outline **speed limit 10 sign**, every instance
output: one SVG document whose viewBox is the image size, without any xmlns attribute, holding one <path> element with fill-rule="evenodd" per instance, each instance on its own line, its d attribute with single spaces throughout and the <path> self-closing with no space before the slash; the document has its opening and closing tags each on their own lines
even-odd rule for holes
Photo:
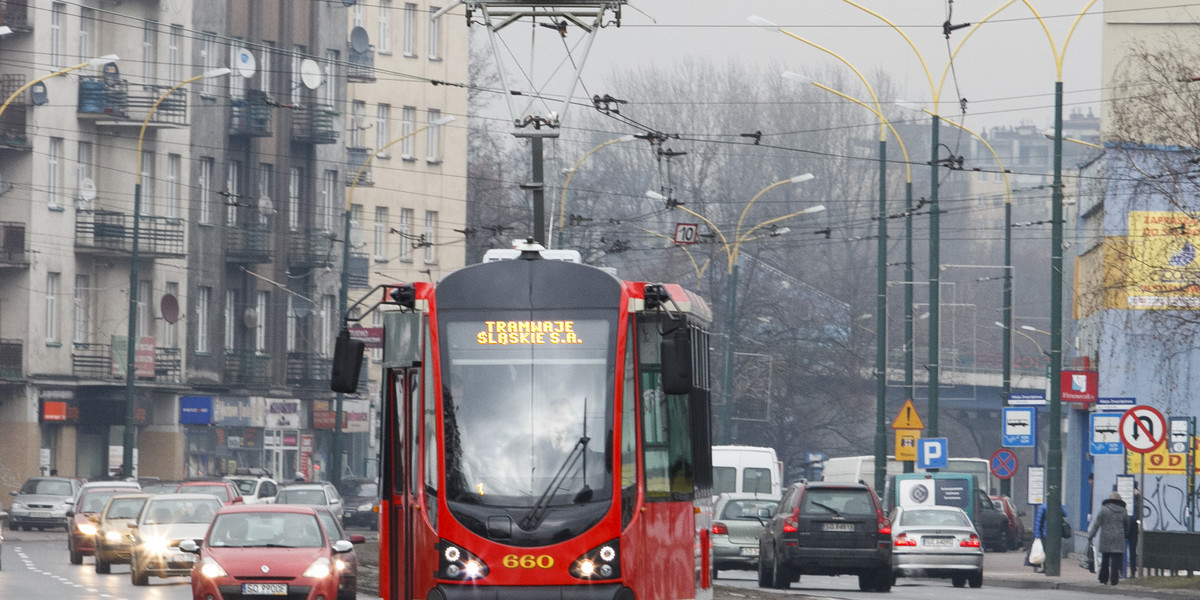
<svg viewBox="0 0 1200 600">
<path fill-rule="evenodd" d="M 675 231 L 674 242 L 677 244 L 693 244 L 697 243 L 698 231 L 698 224 L 690 223 L 677 223 Z"/>
</svg>

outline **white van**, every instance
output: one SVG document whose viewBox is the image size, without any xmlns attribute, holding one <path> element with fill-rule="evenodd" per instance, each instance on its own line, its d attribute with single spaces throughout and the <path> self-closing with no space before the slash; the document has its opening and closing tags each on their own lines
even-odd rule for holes
<svg viewBox="0 0 1200 600">
<path fill-rule="evenodd" d="M 736 445 L 712 446 L 713 478 L 713 495 L 730 492 L 767 494 L 774 498 L 780 498 L 782 491 L 782 465 L 773 448 Z"/>
</svg>

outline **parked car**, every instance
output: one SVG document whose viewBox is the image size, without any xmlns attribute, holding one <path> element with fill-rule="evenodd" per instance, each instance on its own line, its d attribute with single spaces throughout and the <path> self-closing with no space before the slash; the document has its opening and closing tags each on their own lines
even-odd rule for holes
<svg viewBox="0 0 1200 600">
<path fill-rule="evenodd" d="M 92 517 L 102 511 L 109 498 L 117 494 L 138 488 L 102 486 L 89 487 L 85 485 L 66 511 L 68 522 L 67 546 L 71 564 L 81 565 L 84 557 L 93 554 L 97 527 Z"/>
<path fill-rule="evenodd" d="M 355 547 L 350 540 L 328 541 L 331 535 L 323 528 L 315 506 L 280 504 L 241 505 L 222 507 L 202 543 L 187 539 L 179 548 L 198 557 L 190 573 L 194 600 L 225 597 L 221 590 L 234 590 L 244 596 L 272 595 L 292 597 L 297 594 L 310 598 L 347 598 L 339 589 L 338 563 L 344 563 Z"/>
<path fill-rule="evenodd" d="M 130 560 L 131 569 L 130 574 L 132 584 L 136 586 L 147 586 L 149 577 L 189 576 L 196 556 L 179 550 L 178 546 L 181 541 L 203 538 L 216 513 L 223 506 L 216 497 L 207 493 L 179 493 L 152 496 L 146 501 L 133 528 L 135 535 Z"/>
<path fill-rule="evenodd" d="M 962 587 L 969 583 L 972 588 L 982 587 L 984 570 L 982 540 L 970 519 L 963 510 L 957 507 L 930 505 L 918 507 L 896 507 L 891 514 L 893 574 L 898 577 L 950 578 L 954 587 Z"/>
<path fill-rule="evenodd" d="M 1024 544 L 1027 533 L 1023 520 L 1024 511 L 1019 510 L 1015 502 L 1009 496 L 991 495 L 991 499 L 994 507 L 1005 515 L 1007 519 L 1007 525 L 1004 531 L 1003 540 L 998 549 L 1003 550 L 1015 550 L 1021 548 Z"/>
<path fill-rule="evenodd" d="M 342 479 L 338 488 L 344 504 L 343 521 L 346 526 L 363 526 L 374 530 L 378 529 L 379 519 L 378 508 L 380 500 L 378 482 L 374 478 L 358 477 L 348 477 Z"/>
<path fill-rule="evenodd" d="M 713 565 L 712 574 L 714 579 L 718 578 L 720 570 L 754 570 L 758 569 L 759 545 L 758 540 L 765 527 L 766 519 L 759 514 L 763 508 L 771 512 L 780 500 L 763 494 L 743 493 L 723 493 L 718 495 L 714 508 L 712 528 Z"/>
<path fill-rule="evenodd" d="M 299 482 L 285 485 L 281 488 L 276 497 L 275 504 L 302 504 L 322 506 L 326 506 L 339 520 L 343 520 L 344 504 L 340 495 L 331 482 Z"/>
<path fill-rule="evenodd" d="M 244 500 L 241 495 L 237 485 L 230 481 L 220 480 L 191 480 L 180 483 L 174 493 L 203 493 L 210 494 L 218 498 L 223 505 L 240 502 Z"/>
<path fill-rule="evenodd" d="M 96 573 L 101 574 L 111 573 L 111 564 L 129 564 L 136 536 L 129 525 L 135 522 L 146 501 L 150 496 L 146 494 L 126 494 L 113 495 L 109 498 L 102 511 L 93 517 L 97 530 L 95 539 L 94 560 Z"/>
<path fill-rule="evenodd" d="M 334 561 L 335 573 L 339 579 L 337 600 L 355 600 L 357 590 L 357 559 L 356 552 L 352 550 Z M 313 506 L 316 512 L 326 536 L 326 542 L 331 548 L 334 543 L 340 540 L 347 540 L 355 545 L 365 543 L 365 536 L 358 534 L 348 534 L 334 515 L 325 507 Z"/>
<path fill-rule="evenodd" d="M 243 500 L 247 504 L 272 503 L 277 495 L 279 484 L 273 479 L 265 476 L 243 475 L 233 475 L 223 478 L 236 486 Z"/>
<path fill-rule="evenodd" d="M 9 512 L 8 526 L 12 531 L 20 528 L 27 531 L 35 527 L 39 530 L 50 528 L 67 528 L 66 511 L 77 494 L 82 484 L 75 478 L 53 477 L 34 477 L 26 480 L 19 490 L 10 492 L 14 497 Z"/>
<path fill-rule="evenodd" d="M 869 486 L 859 483 L 834 483 L 801 481 L 790 485 L 772 515 L 768 509 L 759 514 L 770 517 L 759 541 L 758 585 L 785 590 L 803 574 L 820 575 L 857 575 L 860 590 L 889 591 L 892 585 L 892 548 L 890 522 L 881 509 L 878 498 Z"/>
</svg>

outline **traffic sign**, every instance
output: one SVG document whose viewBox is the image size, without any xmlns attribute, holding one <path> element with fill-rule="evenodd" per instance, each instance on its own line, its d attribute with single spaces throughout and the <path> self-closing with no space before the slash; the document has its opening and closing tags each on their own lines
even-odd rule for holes
<svg viewBox="0 0 1200 600">
<path fill-rule="evenodd" d="M 903 462 L 906 461 L 915 461 L 917 458 L 917 443 L 920 438 L 920 430 L 912 429 L 906 429 L 902 430 L 896 430 L 895 439 L 895 449 L 894 453 L 896 460 Z"/>
<path fill-rule="evenodd" d="M 918 446 L 917 467 L 924 469 L 943 469 L 948 467 L 948 442 L 947 438 L 926 438 L 918 441 Z"/>
<path fill-rule="evenodd" d="M 1002 446 L 1009 447 L 1033 447 L 1035 443 L 1035 437 L 1036 409 L 1032 407 L 1004 407 L 1003 414 Z"/>
<path fill-rule="evenodd" d="M 698 224 L 692 223 L 677 223 L 675 231 L 674 240 L 675 244 L 693 244 L 697 243 L 698 233 Z"/>
<path fill-rule="evenodd" d="M 1162 414 L 1157 410 L 1149 406 L 1142 405 L 1133 407 L 1124 413 L 1120 420 L 1119 427 L 1121 438 L 1127 448 L 1133 452 L 1142 453 L 1150 452 L 1163 444 L 1166 436 L 1166 422 Z"/>
<path fill-rule="evenodd" d="M 1188 417 L 1169 417 L 1169 433 L 1168 452 L 1175 454 L 1184 454 L 1188 453 L 1189 427 L 1191 419 Z"/>
<path fill-rule="evenodd" d="M 911 399 L 906 399 L 901 409 L 892 423 L 891 427 L 898 430 L 909 429 L 923 430 L 925 427 L 913 404 Z"/>
<path fill-rule="evenodd" d="M 1119 431 L 1120 423 L 1120 417 L 1113 413 L 1097 412 L 1090 415 L 1091 433 L 1089 443 L 1089 451 L 1091 455 L 1118 455 L 1123 454 L 1124 450 Z"/>
<path fill-rule="evenodd" d="M 1004 448 L 996 450 L 991 456 L 990 461 L 990 468 L 992 473 L 999 479 L 1008 479 L 1014 476 L 1018 467 L 1018 463 L 1016 455 L 1010 450 Z"/>
</svg>

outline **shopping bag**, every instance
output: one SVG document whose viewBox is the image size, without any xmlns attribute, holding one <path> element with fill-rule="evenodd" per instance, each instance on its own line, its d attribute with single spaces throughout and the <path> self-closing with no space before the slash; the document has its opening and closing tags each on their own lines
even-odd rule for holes
<svg viewBox="0 0 1200 600">
<path fill-rule="evenodd" d="M 1030 549 L 1029 562 L 1034 565 L 1039 565 L 1043 564 L 1046 557 L 1041 538 L 1035 538 Z"/>
<path fill-rule="evenodd" d="M 1063 539 L 1069 539 L 1073 534 L 1070 524 L 1063 520 L 1062 525 L 1062 529 L 1061 533 Z"/>
</svg>

